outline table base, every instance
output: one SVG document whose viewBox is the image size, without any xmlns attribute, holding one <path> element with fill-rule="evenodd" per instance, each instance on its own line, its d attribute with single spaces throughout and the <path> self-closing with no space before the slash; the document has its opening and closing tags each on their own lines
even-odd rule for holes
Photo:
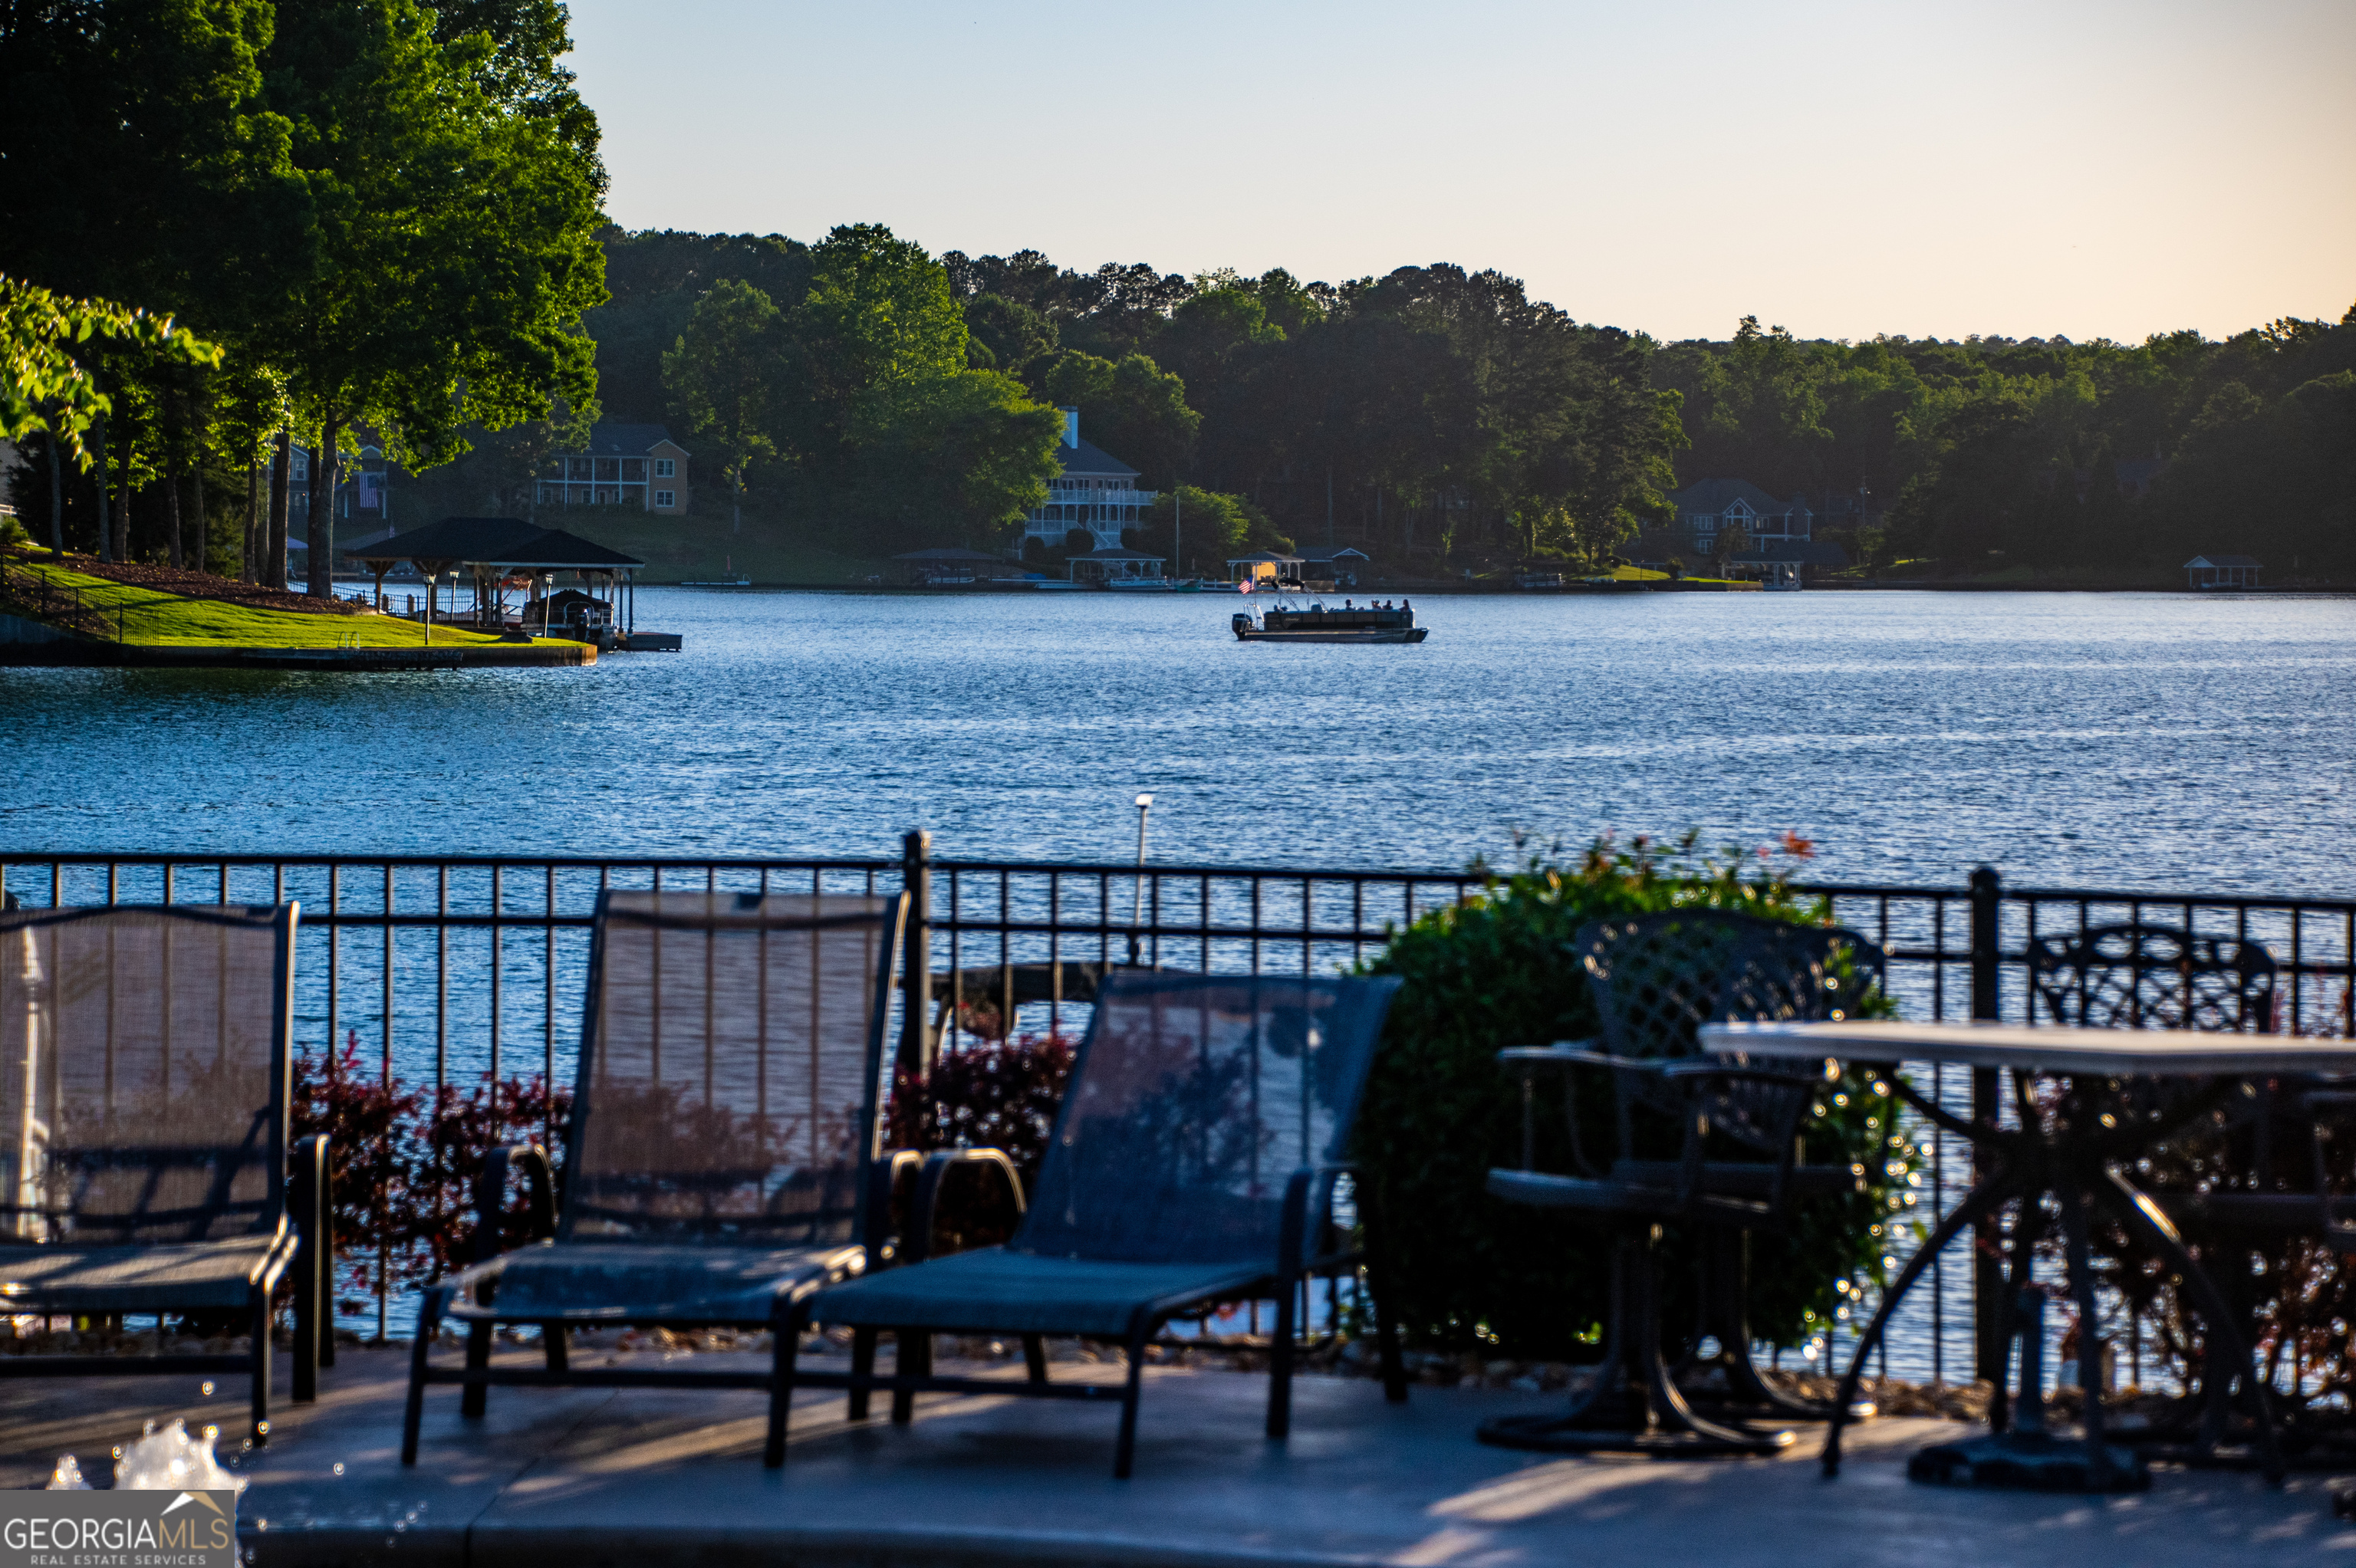
<svg viewBox="0 0 2356 1568">
<path fill-rule="evenodd" d="M 1764 1456 L 1781 1453 L 1796 1440 L 1790 1430 L 1764 1431 L 1717 1424 L 1695 1413 L 1671 1379 L 1661 1356 L 1657 1253 L 1661 1227 L 1649 1222 L 1622 1232 L 1613 1248 L 1605 1352 L 1591 1382 L 1563 1414 L 1494 1417 L 1478 1429 L 1479 1441 L 1493 1445 L 1550 1453 L 1634 1453 L 1664 1457 Z"/>
<path fill-rule="evenodd" d="M 2008 1432 L 1933 1445 L 1918 1452 L 1909 1460 L 1908 1474 L 1912 1480 L 1933 1484 L 2078 1493 L 2141 1491 L 2149 1488 L 2150 1477 L 2142 1458 L 2133 1450 L 2108 1443 L 2100 1446 L 2107 1466 L 2098 1462 L 2094 1444 L 2044 1433 Z"/>
</svg>

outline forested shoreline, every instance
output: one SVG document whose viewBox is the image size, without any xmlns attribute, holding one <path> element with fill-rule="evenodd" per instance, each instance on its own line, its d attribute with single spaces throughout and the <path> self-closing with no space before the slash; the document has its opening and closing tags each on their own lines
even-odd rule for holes
<svg viewBox="0 0 2356 1568">
<path fill-rule="evenodd" d="M 2356 578 L 2356 319 L 2276 319 L 2218 341 L 2181 331 L 2131 345 L 2053 338 L 1806 340 L 1745 316 L 1727 339 L 1672 342 L 1576 317 L 1503 272 L 1438 262 L 1329 284 L 1286 272 L 1175 273 L 1143 263 L 1073 269 L 1037 252 L 936 255 L 879 224 L 845 224 L 818 239 L 624 230 L 606 220 L 597 122 L 564 67 L 566 16 L 555 0 L 356 0 L 304 7 L 237 0 L 200 8 L 125 0 L 121 5 L 0 8 L 0 306 L 11 370 L 0 431 L 20 437 L 9 489 L 33 538 L 102 555 L 282 578 L 287 544 L 382 522 L 338 518 L 333 485 L 311 482 L 307 515 L 289 515 L 291 455 L 376 448 L 394 470 L 400 517 L 534 511 L 540 477 L 600 419 L 663 425 L 691 451 L 692 522 L 802 542 L 855 562 L 933 545 L 1003 548 L 1058 472 L 1059 404 L 1080 409 L 1084 434 L 1165 496 L 1134 542 L 1176 552 L 1175 571 L 1212 571 L 1236 549 L 1351 542 L 1403 579 L 1491 573 L 1532 557 L 1600 568 L 1641 531 L 1674 522 L 1673 493 L 1700 478 L 1741 478 L 1811 506 L 1864 569 L 1963 577 L 2010 569 L 2150 574 L 2197 550 L 2260 556 L 2276 582 Z M 1173 539 L 1171 495 L 1186 498 L 1183 544 Z M 327 591 L 321 549 L 308 587 Z"/>
<path fill-rule="evenodd" d="M 975 257 L 951 251 L 937 258 L 938 283 L 965 322 L 968 369 L 1011 379 L 1019 397 L 1081 407 L 1087 438 L 1141 470 L 1143 488 L 1187 487 L 1189 512 L 1227 505 L 1235 539 L 1353 542 L 1408 572 L 1490 568 L 1530 555 L 1601 564 L 1638 528 L 1670 520 L 1669 494 L 1705 477 L 1741 477 L 1841 517 L 1831 532 L 1864 567 L 1967 575 L 2003 567 L 2164 571 L 2198 550 L 2254 553 L 2281 580 L 2345 580 L 2356 568 L 2356 310 L 2336 322 L 2281 318 L 2219 341 L 2182 331 L 2133 344 L 1996 337 L 1807 341 L 1746 317 L 1726 339 L 1672 342 L 1573 320 L 1502 273 L 1432 264 L 1332 286 L 1283 272 L 1183 276 L 1140 264 L 1074 271 L 1035 252 Z M 607 415 L 693 430 L 662 367 L 703 298 L 728 284 L 755 287 L 788 319 L 811 292 L 819 257 L 844 241 L 606 230 L 609 302 L 588 313 Z M 926 543 L 1002 543 L 987 518 L 948 528 L 938 479 L 884 449 L 819 463 L 787 442 L 764 475 L 772 497 L 838 547 L 870 555 Z M 1168 547 L 1167 507 L 1139 543 Z"/>
</svg>

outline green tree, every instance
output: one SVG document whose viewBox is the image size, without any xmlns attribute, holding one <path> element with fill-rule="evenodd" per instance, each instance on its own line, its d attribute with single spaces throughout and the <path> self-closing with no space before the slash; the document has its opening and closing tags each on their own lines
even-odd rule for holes
<svg viewBox="0 0 2356 1568">
<path fill-rule="evenodd" d="M 997 369 L 1027 380 L 1033 364 L 1055 352 L 1059 343 L 1056 326 L 1045 315 L 1017 301 L 992 294 L 979 294 L 966 302 L 963 311 L 969 334 L 969 358 L 975 368 Z"/>
<path fill-rule="evenodd" d="M 580 328 L 581 313 L 604 297 L 602 255 L 594 241 L 603 177 L 583 146 L 579 116 L 529 113 L 496 96 L 501 40 L 477 31 L 440 39 L 435 17 L 406 0 L 357 0 L 285 12 L 268 57 L 273 100 L 294 126 L 294 160 L 310 195 L 318 237 L 318 265 L 294 293 L 281 329 L 296 391 L 316 432 L 309 524 L 311 593 L 331 592 L 335 455 L 351 421 L 367 421 L 390 457 L 420 470 L 463 453 L 467 421 L 493 429 L 547 415 L 559 400 L 585 415 L 594 405 L 594 347 Z"/>
<path fill-rule="evenodd" d="M 0 439 L 16 440 L 36 432 L 48 432 L 80 464 L 89 464 L 81 434 L 112 406 L 79 354 L 94 336 L 150 349 L 179 364 L 216 365 L 221 349 L 146 311 L 100 300 L 69 298 L 0 272 Z"/>
<path fill-rule="evenodd" d="M 1267 515 L 1242 496 L 1180 485 L 1158 496 L 1135 532 L 1137 548 L 1168 560 L 1172 576 L 1224 578 L 1226 561 L 1243 554 L 1268 551 L 1290 553 L 1293 541 L 1278 532 Z"/>
<path fill-rule="evenodd" d="M 698 304 L 685 331 L 662 360 L 664 381 L 676 405 L 685 412 L 693 430 L 720 443 L 732 495 L 732 532 L 741 533 L 743 490 L 750 464 L 779 455 L 772 432 L 780 410 L 778 382 L 783 367 L 783 316 L 769 296 L 750 283 L 723 279 Z"/>
<path fill-rule="evenodd" d="M 1083 431 L 1095 444 L 1141 469 L 1142 488 L 1159 488 L 1173 483 L 1191 453 L 1203 417 L 1186 405 L 1184 383 L 1141 353 L 1130 353 L 1115 363 L 1076 350 L 1064 350 L 1045 365 L 1035 384 L 1049 403 L 1078 407 L 1083 416 Z"/>
<path fill-rule="evenodd" d="M 797 453 L 830 466 L 853 458 L 859 449 L 888 435 L 908 403 L 927 400 L 932 384 L 953 379 L 968 369 L 968 328 L 941 265 L 915 243 L 898 240 L 881 224 L 836 227 L 812 251 L 813 272 L 810 292 L 788 318 L 787 330 L 797 348 L 806 397 L 787 420 L 788 441 Z"/>
<path fill-rule="evenodd" d="M 1062 422 L 1054 409 L 1031 400 L 1020 382 L 998 372 L 969 370 L 920 384 L 896 400 L 896 421 L 863 464 L 870 475 L 888 482 L 895 492 L 903 528 L 898 542 L 911 545 L 939 540 L 941 520 L 950 522 L 956 542 L 973 549 L 1003 544 L 1009 528 L 1047 497 L 1047 482 L 1058 470 L 1055 454 Z"/>
</svg>

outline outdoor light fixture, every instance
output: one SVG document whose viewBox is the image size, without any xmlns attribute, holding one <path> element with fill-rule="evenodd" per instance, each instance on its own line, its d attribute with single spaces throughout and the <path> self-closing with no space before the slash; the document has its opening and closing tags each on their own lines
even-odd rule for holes
<svg viewBox="0 0 2356 1568">
<path fill-rule="evenodd" d="M 1148 821 L 1154 796 L 1150 792 L 1136 795 L 1135 803 L 1139 815 L 1137 850 L 1137 872 L 1133 879 L 1131 931 L 1130 938 L 1130 963 L 1138 964 L 1140 955 L 1139 930 L 1141 920 L 1142 896 L 1142 879 L 1146 855 Z"/>
</svg>

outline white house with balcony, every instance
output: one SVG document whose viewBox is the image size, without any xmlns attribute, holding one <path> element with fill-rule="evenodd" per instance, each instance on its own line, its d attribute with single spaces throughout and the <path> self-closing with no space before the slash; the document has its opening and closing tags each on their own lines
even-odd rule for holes
<svg viewBox="0 0 2356 1568">
<path fill-rule="evenodd" d="M 1047 502 L 1027 514 L 1017 547 L 1027 557 L 1039 549 L 1062 549 L 1072 528 L 1086 528 L 1093 538 L 1093 550 L 1121 550 L 1123 530 L 1139 528 L 1159 493 L 1136 489 L 1139 472 L 1080 438 L 1078 409 L 1067 406 L 1060 409 L 1065 420 L 1063 439 L 1056 452 L 1061 472 L 1050 480 Z"/>
</svg>

